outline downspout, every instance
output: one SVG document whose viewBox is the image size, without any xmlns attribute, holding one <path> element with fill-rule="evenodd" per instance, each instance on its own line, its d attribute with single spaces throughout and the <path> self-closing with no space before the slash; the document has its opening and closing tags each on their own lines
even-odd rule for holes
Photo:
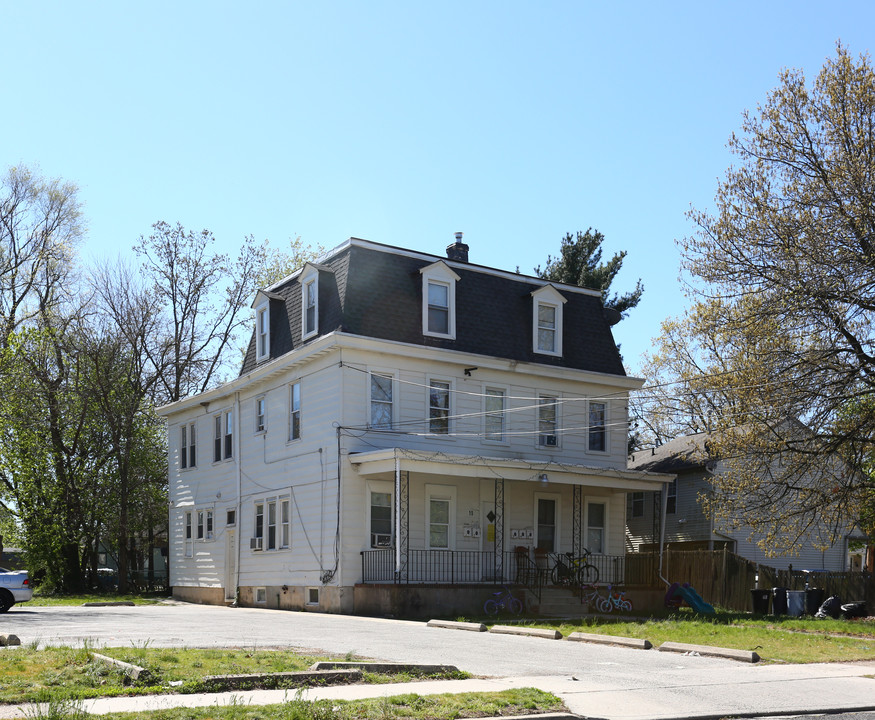
<svg viewBox="0 0 875 720">
<path fill-rule="evenodd" d="M 668 488 L 664 485 L 661 495 L 662 503 L 661 513 L 660 532 L 659 563 L 658 576 L 668 587 L 672 584 L 664 578 L 662 574 L 663 570 L 663 560 L 665 540 L 665 531 L 667 511 Z"/>
<path fill-rule="evenodd" d="M 396 582 L 400 578 L 401 566 L 401 548 L 400 544 L 401 532 L 400 524 L 401 520 L 401 505 L 400 490 L 401 486 L 400 471 L 400 460 L 396 448 L 394 451 L 395 476 L 394 480 L 395 490 L 394 494 L 395 498 L 395 567 Z"/>
<path fill-rule="evenodd" d="M 235 516 L 237 531 L 235 574 L 235 597 L 233 605 L 236 606 L 239 598 L 240 576 L 241 548 L 242 540 L 240 531 L 242 527 L 241 503 L 242 483 L 242 446 L 240 408 L 240 394 L 238 390 L 235 394 L 235 432 L 237 440 L 236 467 L 236 475 L 237 493 Z"/>
</svg>

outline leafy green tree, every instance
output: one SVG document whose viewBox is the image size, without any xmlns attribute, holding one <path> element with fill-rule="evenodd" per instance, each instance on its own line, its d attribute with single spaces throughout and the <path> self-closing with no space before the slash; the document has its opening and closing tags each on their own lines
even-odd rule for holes
<svg viewBox="0 0 875 720">
<path fill-rule="evenodd" d="M 810 86 L 800 70 L 784 70 L 779 83 L 755 112 L 745 112 L 740 133 L 732 136 L 728 145 L 738 160 L 719 185 L 714 214 L 696 210 L 689 213 L 699 230 L 682 242 L 684 267 L 710 316 L 705 329 L 694 320 L 662 337 L 678 362 L 692 373 L 669 372 L 670 379 L 681 382 L 676 393 L 703 391 L 723 396 L 709 426 L 714 434 L 714 451 L 723 458 L 726 471 L 714 477 L 714 491 L 706 505 L 718 520 L 752 527 L 764 536 L 767 549 L 794 550 L 800 539 L 820 528 L 828 531 L 827 543 L 860 521 L 860 511 L 875 486 L 860 460 L 870 456 L 875 438 L 875 413 L 852 410 L 871 401 L 875 388 L 875 78 L 868 55 L 855 59 L 840 45 Z"/>
<path fill-rule="evenodd" d="M 623 251 L 602 263 L 602 248 L 605 238 L 601 232 L 590 228 L 585 232 L 569 233 L 562 239 L 558 258 L 549 256 L 543 271 L 539 266 L 534 270 L 537 276 L 548 280 L 597 290 L 603 293 L 604 305 L 615 310 L 624 316 L 639 303 L 644 287 L 639 279 L 634 290 L 629 293 L 609 295 L 610 288 L 621 268 L 627 252 Z"/>
</svg>

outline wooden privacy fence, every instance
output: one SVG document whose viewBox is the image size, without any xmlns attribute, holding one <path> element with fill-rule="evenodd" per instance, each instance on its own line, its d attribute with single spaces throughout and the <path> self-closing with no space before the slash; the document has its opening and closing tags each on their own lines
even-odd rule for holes
<svg viewBox="0 0 875 720">
<path fill-rule="evenodd" d="M 663 558 L 663 577 L 669 582 L 688 583 L 708 602 L 728 610 L 748 611 L 752 609 L 751 588 L 769 589 L 779 587 L 795 590 L 820 587 L 824 592 L 824 598 L 837 594 L 843 602 L 865 601 L 871 611 L 875 611 L 875 580 L 871 573 L 795 570 L 789 564 L 786 570 L 756 563 L 726 550 L 705 550 L 681 551 L 666 548 Z M 657 588 L 666 587 L 658 576 L 659 553 L 634 553 L 626 556 L 626 584 Z"/>
</svg>

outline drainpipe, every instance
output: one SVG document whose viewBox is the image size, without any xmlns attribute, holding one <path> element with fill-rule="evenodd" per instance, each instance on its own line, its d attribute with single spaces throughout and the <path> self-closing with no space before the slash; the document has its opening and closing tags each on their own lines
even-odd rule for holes
<svg viewBox="0 0 875 720">
<path fill-rule="evenodd" d="M 667 498 L 668 500 L 667 486 L 664 484 L 661 496 L 662 501 L 660 531 L 660 538 L 659 561 L 658 576 L 668 587 L 672 584 L 664 578 L 662 574 L 663 570 L 663 560 L 665 540 L 665 531 L 667 512 Z"/>
<path fill-rule="evenodd" d="M 240 397 L 239 391 L 235 393 L 235 433 L 237 441 L 236 464 L 236 474 L 237 494 L 235 514 L 236 524 L 236 551 L 237 557 L 235 567 L 235 596 L 234 605 L 236 606 L 239 593 L 240 579 L 241 544 L 242 544 L 241 531 L 243 525 L 241 512 L 242 474 L 242 446 L 240 408 L 241 410 Z"/>
</svg>

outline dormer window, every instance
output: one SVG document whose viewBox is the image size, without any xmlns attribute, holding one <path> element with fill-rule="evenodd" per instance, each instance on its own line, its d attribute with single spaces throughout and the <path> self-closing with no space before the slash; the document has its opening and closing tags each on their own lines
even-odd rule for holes
<svg viewBox="0 0 875 720">
<path fill-rule="evenodd" d="M 318 298 L 319 294 L 318 281 L 319 276 L 316 268 L 309 266 L 305 270 L 301 277 L 302 299 L 302 339 L 306 339 L 318 333 Z"/>
<path fill-rule="evenodd" d="M 423 300 L 422 307 L 423 334 L 429 336 L 454 339 L 456 334 L 455 311 L 455 284 L 461 278 L 443 262 L 439 261 L 420 270 L 423 278 L 422 295 Z"/>
<path fill-rule="evenodd" d="M 270 356 L 270 318 L 269 303 L 266 302 L 256 309 L 256 360 L 260 361 Z"/>
<path fill-rule="evenodd" d="M 557 356 L 562 356 L 563 312 L 563 306 L 566 300 L 553 286 L 547 285 L 532 293 L 533 301 L 533 352 L 541 354 Z"/>
</svg>

